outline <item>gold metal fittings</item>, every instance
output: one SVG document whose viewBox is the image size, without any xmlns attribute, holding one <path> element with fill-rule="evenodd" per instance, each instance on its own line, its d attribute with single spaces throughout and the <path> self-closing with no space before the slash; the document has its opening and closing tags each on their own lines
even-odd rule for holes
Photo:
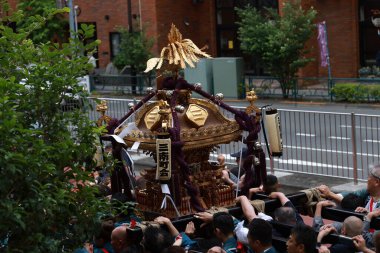
<svg viewBox="0 0 380 253">
<path fill-rule="evenodd" d="M 198 127 L 203 127 L 208 117 L 208 111 L 199 106 L 194 104 L 190 104 L 187 111 L 186 112 L 187 119 L 191 121 L 193 123 Z"/>
</svg>

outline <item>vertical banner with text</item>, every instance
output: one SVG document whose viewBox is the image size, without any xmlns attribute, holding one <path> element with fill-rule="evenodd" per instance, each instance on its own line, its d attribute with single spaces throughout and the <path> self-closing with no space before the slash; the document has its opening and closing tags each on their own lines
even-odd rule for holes
<svg viewBox="0 0 380 253">
<path fill-rule="evenodd" d="M 171 139 L 156 139 L 157 164 L 156 176 L 156 180 L 165 181 L 166 181 L 170 180 L 171 176 Z"/>
</svg>

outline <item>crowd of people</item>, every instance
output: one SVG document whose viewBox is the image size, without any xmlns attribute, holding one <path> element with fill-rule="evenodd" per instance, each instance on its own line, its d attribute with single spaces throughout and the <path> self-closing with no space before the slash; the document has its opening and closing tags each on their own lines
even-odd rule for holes
<svg viewBox="0 0 380 253">
<path fill-rule="evenodd" d="M 286 240 L 286 249 L 288 253 L 338 253 L 361 252 L 367 253 L 380 252 L 380 235 L 371 226 L 371 221 L 380 215 L 380 165 L 370 168 L 366 188 L 359 191 L 352 192 L 334 193 L 325 184 L 314 188 L 323 199 L 314 206 L 314 216 L 311 223 L 300 214 L 294 204 L 280 189 L 278 179 L 273 175 L 268 175 L 264 183 L 258 187 L 250 188 L 246 194 L 242 194 L 236 198 L 236 204 L 241 207 L 243 216 L 235 217 L 225 211 L 212 213 L 208 211 L 196 213 L 183 231 L 179 231 L 169 218 L 162 216 L 157 217 L 147 226 L 140 226 L 142 233 L 142 238 L 131 232 L 131 222 L 126 223 L 116 222 L 114 218 L 109 218 L 102 221 L 98 231 L 91 242 L 77 252 L 142 253 L 177 253 L 186 252 L 231 253 L 235 252 L 274 253 L 282 251 L 271 244 L 275 240 L 281 238 Z M 232 154 L 237 160 L 237 166 L 230 169 L 225 164 L 225 157 L 221 155 L 217 158 L 219 164 L 224 167 L 222 180 L 227 184 L 237 189 L 244 187 L 244 176 L 245 172 L 240 164 L 240 158 L 247 159 L 243 154 Z M 334 207 L 354 213 L 365 213 L 363 220 L 354 215 L 349 216 L 342 222 L 325 222 L 322 215 L 322 210 L 327 207 Z M 268 199 L 278 199 L 282 206 L 267 214 L 254 207 L 251 200 L 259 193 L 267 196 Z M 324 238 L 331 234 L 339 235 L 343 238 L 349 238 L 350 244 L 340 241 L 324 245 Z M 287 231 L 275 228 L 274 223 L 285 224 L 291 228 Z"/>
</svg>

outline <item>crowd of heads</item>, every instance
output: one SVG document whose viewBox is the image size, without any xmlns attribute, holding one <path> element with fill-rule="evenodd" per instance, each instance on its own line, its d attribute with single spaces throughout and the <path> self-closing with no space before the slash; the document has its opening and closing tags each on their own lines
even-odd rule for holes
<svg viewBox="0 0 380 253">
<path fill-rule="evenodd" d="M 272 227 L 270 223 L 262 219 L 256 218 L 251 221 L 251 222 L 248 227 L 249 230 L 248 235 L 248 240 L 250 248 L 255 252 L 261 252 L 272 245 Z"/>
<path fill-rule="evenodd" d="M 169 233 L 165 230 L 160 227 L 150 226 L 149 226 L 145 229 L 144 234 L 141 243 L 141 244 L 145 253 L 160 253 L 165 252 L 163 251 L 173 245 L 173 239 Z"/>
<path fill-rule="evenodd" d="M 316 234 L 314 230 L 310 227 L 305 225 L 300 224 L 295 226 L 292 230 L 288 241 L 287 240 L 287 245 L 288 253 L 314 253 L 316 250 L 317 241 L 316 238 Z"/>
<path fill-rule="evenodd" d="M 212 221 L 214 232 L 217 238 L 221 240 L 232 235 L 233 235 L 234 227 L 234 223 L 232 217 L 232 216 L 227 213 L 220 212 L 213 215 L 213 219 Z"/>
<path fill-rule="evenodd" d="M 322 253 L 333 251 L 334 245 L 329 248 L 325 246 L 319 246 L 322 237 L 332 233 L 343 235 L 352 239 L 356 247 L 362 250 L 364 246 L 380 248 L 380 234 L 371 234 L 372 245 L 360 244 L 361 236 L 365 234 L 365 222 L 354 215 L 345 218 L 339 229 L 331 224 L 322 224 L 318 227 L 305 225 L 299 218 L 299 214 L 297 210 L 285 195 L 280 192 L 280 185 L 276 176 L 268 174 L 262 182 L 250 177 L 251 182 L 244 178 L 245 175 L 254 174 L 255 167 L 253 157 L 247 155 L 243 149 L 242 153 L 234 154 L 239 169 L 240 183 L 236 181 L 236 186 L 240 191 L 241 195 L 248 195 L 249 190 L 254 188 L 253 195 L 257 193 L 266 195 L 270 198 L 278 198 L 281 203 L 281 207 L 275 209 L 269 215 L 273 217 L 271 223 L 260 216 L 258 211 L 251 207 L 246 206 L 252 195 L 244 200 L 240 199 L 241 206 L 246 219 L 244 239 L 246 249 L 250 249 L 256 253 L 267 252 L 268 249 L 272 249 L 276 252 L 272 245 L 274 237 L 279 236 L 287 240 L 286 245 L 288 253 L 313 253 L 318 251 Z M 116 225 L 114 219 L 106 219 L 101 222 L 98 229 L 93 238 L 93 247 L 100 249 L 105 249 L 109 248 L 116 253 L 182 253 L 189 250 L 213 253 L 232 253 L 238 251 L 236 219 L 228 213 L 218 212 L 205 219 L 199 218 L 203 221 L 207 220 L 209 223 L 197 227 L 197 238 L 187 238 L 186 232 L 180 234 L 172 225 L 162 226 L 148 226 L 144 229 L 141 238 L 130 233 L 127 224 Z M 331 200 L 334 204 L 325 202 L 316 204 L 314 224 L 321 213 L 321 208 L 328 206 L 335 206 L 351 212 L 368 212 L 370 218 L 380 216 L 380 203 L 378 212 L 371 207 L 373 200 L 380 202 L 380 165 L 372 167 L 369 171 L 365 197 L 359 195 L 355 192 L 341 195 L 334 193 L 326 186 L 317 187 L 321 195 Z M 120 193 L 112 196 L 113 206 L 116 210 L 124 208 L 119 204 L 127 201 L 125 195 Z M 291 227 L 289 234 L 285 235 L 271 225 L 276 223 L 285 224 Z M 217 158 L 218 164 L 228 172 L 222 175 L 227 175 L 232 172 L 226 165 L 226 157 L 220 154 Z M 236 245 L 226 249 L 228 243 Z M 208 227 L 212 233 L 206 233 Z M 187 243 L 189 239 L 191 243 Z"/>
</svg>

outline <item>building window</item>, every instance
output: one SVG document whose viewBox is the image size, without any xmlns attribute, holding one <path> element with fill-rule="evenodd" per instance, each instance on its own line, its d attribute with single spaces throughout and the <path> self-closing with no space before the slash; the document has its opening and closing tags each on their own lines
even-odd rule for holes
<svg viewBox="0 0 380 253">
<path fill-rule="evenodd" d="M 114 32 L 110 33 L 110 37 L 111 57 L 111 61 L 118 53 L 119 55 L 120 50 L 121 34 L 118 32 Z"/>
<path fill-rule="evenodd" d="M 265 8 L 273 8 L 278 10 L 278 0 L 216 0 L 216 22 L 217 26 L 216 30 L 217 38 L 217 46 L 218 56 L 223 57 L 243 57 L 245 63 L 246 71 L 252 73 L 256 75 L 264 75 L 265 73 L 264 69 L 262 68 L 262 64 L 258 62 L 256 58 L 250 55 L 246 55 L 241 51 L 237 33 L 238 27 L 236 23 L 238 20 L 238 16 L 234 8 L 243 8 L 248 4 L 254 7 L 259 10 L 263 10 Z"/>
<path fill-rule="evenodd" d="M 359 15 L 360 39 L 360 50 L 361 66 L 371 66 L 376 64 L 376 58 L 379 53 L 380 55 L 380 36 L 378 33 L 378 28 L 373 25 L 372 19 L 380 18 L 380 0 L 367 0 L 365 1 L 360 1 Z"/>
</svg>

